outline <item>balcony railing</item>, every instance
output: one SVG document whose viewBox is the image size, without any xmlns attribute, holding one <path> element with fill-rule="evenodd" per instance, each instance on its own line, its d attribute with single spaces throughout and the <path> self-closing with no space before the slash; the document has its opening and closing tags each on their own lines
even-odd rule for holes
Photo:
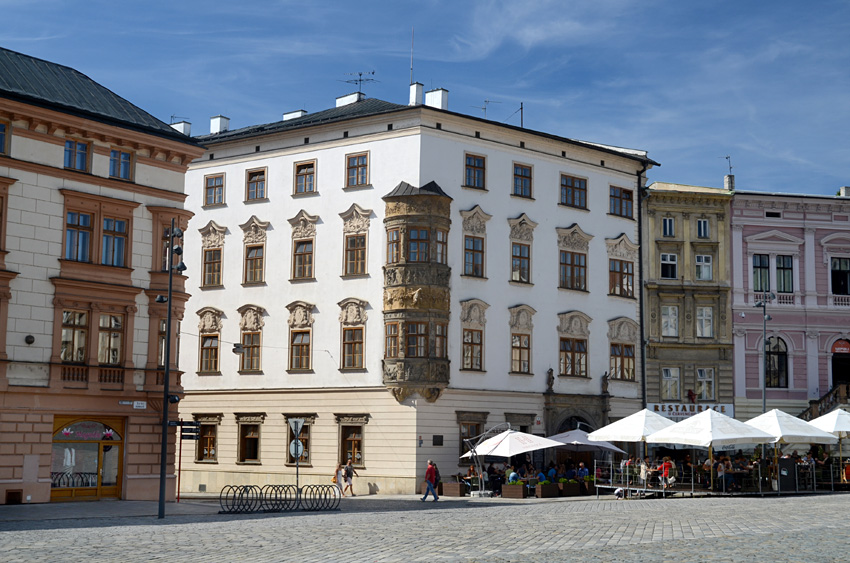
<svg viewBox="0 0 850 563">
<path fill-rule="evenodd" d="M 117 368 L 99 367 L 99 382 L 102 384 L 123 385 L 124 381 L 124 368 Z"/>
<path fill-rule="evenodd" d="M 832 297 L 833 305 L 839 307 L 850 307 L 850 295 L 833 295 Z"/>
<path fill-rule="evenodd" d="M 796 305 L 796 294 L 792 293 L 779 293 L 776 298 L 775 303 L 779 305 Z"/>
<path fill-rule="evenodd" d="M 809 421 L 820 416 L 828 413 L 840 405 L 850 403 L 850 384 L 840 384 L 835 386 L 821 398 L 819 400 L 810 402 L 810 407 L 801 413 L 800 418 L 804 420 Z"/>
<path fill-rule="evenodd" d="M 61 380 L 67 382 L 88 383 L 88 367 L 83 365 L 61 365 Z"/>
</svg>

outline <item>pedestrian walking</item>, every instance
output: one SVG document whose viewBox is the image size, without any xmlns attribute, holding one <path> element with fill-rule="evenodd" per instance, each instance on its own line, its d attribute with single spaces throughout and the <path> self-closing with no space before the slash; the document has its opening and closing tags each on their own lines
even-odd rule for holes
<svg viewBox="0 0 850 563">
<path fill-rule="evenodd" d="M 344 490 L 343 492 L 345 479 L 344 470 L 344 466 L 340 463 L 337 467 L 333 476 L 332 481 L 337 487 L 342 497 L 345 497 Z"/>
<path fill-rule="evenodd" d="M 425 476 L 426 482 L 426 492 L 421 501 L 425 501 L 429 494 L 433 494 L 435 502 L 439 500 L 436 490 L 437 476 L 436 478 L 437 470 L 431 459 L 427 461 L 428 465 Z"/>
<path fill-rule="evenodd" d="M 356 496 L 353 490 L 353 476 L 359 476 L 352 466 L 352 461 L 350 458 L 343 470 L 344 478 L 345 482 L 345 486 L 342 492 L 344 497 L 345 491 L 348 490 L 352 497 Z"/>
</svg>

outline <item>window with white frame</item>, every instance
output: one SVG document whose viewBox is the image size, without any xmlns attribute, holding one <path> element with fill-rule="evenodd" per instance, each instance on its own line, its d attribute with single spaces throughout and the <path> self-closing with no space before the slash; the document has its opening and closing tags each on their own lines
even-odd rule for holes
<svg viewBox="0 0 850 563">
<path fill-rule="evenodd" d="M 757 292 L 766 292 L 770 291 L 770 280 L 769 255 L 765 254 L 753 254 L 753 290 Z"/>
<path fill-rule="evenodd" d="M 680 397 L 680 368 L 662 368 L 662 376 L 660 394 L 662 400 L 677 401 Z"/>
<path fill-rule="evenodd" d="M 695 255 L 695 269 L 696 267 L 695 276 L 696 280 L 701 281 L 711 281 L 713 278 L 713 261 L 711 255 Z"/>
<path fill-rule="evenodd" d="M 697 400 L 715 400 L 715 394 L 714 368 L 697 368 L 696 391 Z"/>
<path fill-rule="evenodd" d="M 663 305 L 661 308 L 661 335 L 667 337 L 678 337 L 678 313 L 679 311 L 678 306 L 668 305 Z"/>
<path fill-rule="evenodd" d="M 698 306 L 696 309 L 696 336 L 702 338 L 709 338 L 713 337 L 713 308 L 710 306 Z"/>
<path fill-rule="evenodd" d="M 789 255 L 778 255 L 776 258 L 776 289 L 777 293 L 794 293 L 793 274 L 793 257 Z"/>
<path fill-rule="evenodd" d="M 697 219 L 697 237 L 705 239 L 710 237 L 709 219 Z"/>
<path fill-rule="evenodd" d="M 668 253 L 661 253 L 661 278 L 666 279 L 675 279 L 678 277 L 677 272 L 677 267 L 678 257 L 676 254 Z"/>
<path fill-rule="evenodd" d="M 675 237 L 675 222 L 674 218 L 670 217 L 662 217 L 662 233 L 664 237 Z"/>
</svg>

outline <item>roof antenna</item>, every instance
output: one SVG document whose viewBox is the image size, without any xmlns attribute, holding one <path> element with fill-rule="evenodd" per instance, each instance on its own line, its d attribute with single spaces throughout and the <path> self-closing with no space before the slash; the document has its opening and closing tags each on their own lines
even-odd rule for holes
<svg viewBox="0 0 850 563">
<path fill-rule="evenodd" d="M 170 124 L 175 124 L 175 120 L 187 121 L 190 118 L 186 117 L 177 116 L 175 115 L 171 115 L 170 118 Z"/>
<path fill-rule="evenodd" d="M 343 82 L 358 85 L 358 93 L 362 93 L 362 83 L 377 82 L 377 80 L 367 77 L 370 75 L 374 75 L 376 71 L 372 71 L 364 72 L 348 73 L 344 73 L 347 75 L 352 76 L 357 76 L 357 78 L 347 80 L 343 80 Z M 364 79 L 364 75 L 366 76 Z"/>
<path fill-rule="evenodd" d="M 411 44 L 410 67 L 410 82 L 411 86 L 414 83 L 413 78 L 413 63 L 414 45 L 415 29 L 412 25 L 411 32 Z"/>
<path fill-rule="evenodd" d="M 729 170 L 729 173 L 731 176 L 733 167 L 731 164 L 731 157 L 730 155 L 726 155 L 724 158 L 728 161 L 727 162 Z"/>
<path fill-rule="evenodd" d="M 469 106 L 474 108 L 483 110 L 484 116 L 485 120 L 487 116 L 487 108 L 488 104 L 493 103 L 500 103 L 502 102 L 485 99 L 484 102 L 484 106 Z"/>
</svg>

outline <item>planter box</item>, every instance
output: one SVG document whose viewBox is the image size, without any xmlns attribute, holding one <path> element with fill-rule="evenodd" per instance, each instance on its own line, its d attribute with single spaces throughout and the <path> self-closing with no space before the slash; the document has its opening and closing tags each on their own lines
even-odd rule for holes
<svg viewBox="0 0 850 563">
<path fill-rule="evenodd" d="M 443 496 L 443 482 L 439 482 L 435 488 L 438 496 Z M 427 481 L 423 481 L 420 490 L 420 494 L 425 495 L 427 490 Z"/>
<path fill-rule="evenodd" d="M 595 495 L 596 491 L 595 482 L 591 481 L 585 482 L 588 496 L 589 495 Z"/>
<path fill-rule="evenodd" d="M 442 496 L 455 497 L 461 497 L 465 496 L 468 488 L 465 483 L 449 482 L 440 483 L 442 491 L 437 494 Z"/>
<path fill-rule="evenodd" d="M 549 498 L 558 497 L 560 492 L 559 484 L 555 483 L 543 484 L 537 483 L 535 490 L 535 496 L 538 498 Z"/>
<path fill-rule="evenodd" d="M 565 497 L 568 496 L 578 496 L 580 493 L 580 487 L 578 483 L 559 483 L 558 485 L 560 489 L 561 496 Z"/>
<path fill-rule="evenodd" d="M 518 485 L 504 484 L 502 487 L 502 498 L 512 498 L 521 499 L 527 497 L 527 489 L 525 485 Z"/>
</svg>

